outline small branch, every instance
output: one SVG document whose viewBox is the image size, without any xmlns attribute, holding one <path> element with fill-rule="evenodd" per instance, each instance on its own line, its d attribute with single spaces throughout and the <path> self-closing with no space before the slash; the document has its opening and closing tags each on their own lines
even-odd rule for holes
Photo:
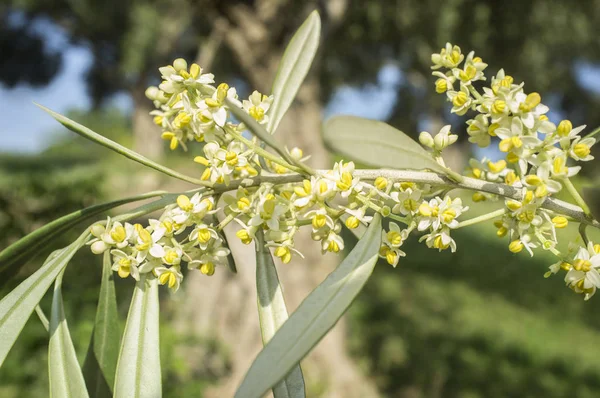
<svg viewBox="0 0 600 398">
<path fill-rule="evenodd" d="M 585 214 L 590 218 L 592 218 L 592 216 L 589 208 L 585 201 L 574 186 L 569 178 L 565 178 L 561 181 L 563 181 L 565 187 L 570 194 L 576 202 L 582 209 Z"/>
<path fill-rule="evenodd" d="M 436 185 L 434 186 L 457 188 L 494 194 L 507 198 L 518 200 L 522 200 L 522 190 L 508 185 L 489 182 L 464 176 L 461 182 L 456 182 L 444 175 L 432 172 L 415 171 L 407 170 L 375 169 L 361 170 L 354 171 L 354 176 L 367 181 L 373 181 L 380 176 L 391 180 Z M 305 179 L 304 175 L 291 173 L 282 175 L 266 174 L 241 180 L 231 181 L 229 185 L 215 184 L 209 192 L 219 193 L 234 190 L 241 186 L 245 187 L 258 186 L 263 183 L 280 184 L 300 182 Z M 600 229 L 600 222 L 586 216 L 581 207 L 564 201 L 552 198 L 547 198 L 541 207 L 569 217 L 579 222 Z M 322 175 L 328 170 L 317 170 L 317 175 Z"/>
<path fill-rule="evenodd" d="M 472 225 L 499 217 L 503 215 L 506 211 L 504 208 L 491 212 L 483 215 L 459 222 L 456 228 L 454 229 L 457 229 L 468 226 Z"/>
</svg>

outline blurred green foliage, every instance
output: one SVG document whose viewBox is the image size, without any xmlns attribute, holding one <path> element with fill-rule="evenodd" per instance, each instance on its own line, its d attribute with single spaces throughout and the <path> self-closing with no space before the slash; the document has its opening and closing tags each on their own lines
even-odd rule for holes
<svg viewBox="0 0 600 398">
<path fill-rule="evenodd" d="M 495 237 L 492 225 L 457 231 L 454 235 L 459 248 L 456 253 L 433 253 L 423 245 L 411 240 L 404 246 L 408 255 L 396 269 L 381 263 L 351 310 L 351 343 L 354 354 L 368 374 L 374 378 L 383 396 L 446 397 L 594 397 L 600 387 L 600 350 L 593 343 L 600 338 L 600 319 L 592 315 L 595 296 L 589 303 L 565 288 L 560 276 L 544 280 L 542 276 L 554 259 L 540 252 L 531 260 L 525 252 L 515 255 L 506 250 L 506 242 Z"/>
</svg>

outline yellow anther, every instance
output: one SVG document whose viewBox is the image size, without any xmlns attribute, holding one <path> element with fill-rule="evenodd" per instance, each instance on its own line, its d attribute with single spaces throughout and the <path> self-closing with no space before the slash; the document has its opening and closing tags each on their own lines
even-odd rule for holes
<svg viewBox="0 0 600 398">
<path fill-rule="evenodd" d="M 164 117 L 160 116 L 155 116 L 153 119 L 153 121 L 156 125 L 161 126 L 162 126 Z"/>
<path fill-rule="evenodd" d="M 310 180 L 304 180 L 302 186 L 296 186 L 294 187 L 294 191 L 298 196 L 303 197 L 307 196 L 311 193 L 312 188 Z"/>
<path fill-rule="evenodd" d="M 472 61 L 474 64 L 481 63 L 483 62 L 481 57 L 477 57 L 479 56 L 475 57 L 472 60 Z"/>
<path fill-rule="evenodd" d="M 137 245 L 136 248 L 137 249 L 141 251 L 144 251 L 149 249 L 151 244 L 152 244 L 152 239 L 151 234 L 147 231 L 148 230 L 142 229 L 138 231 L 138 236 L 139 238 L 143 243 Z"/>
<path fill-rule="evenodd" d="M 174 133 L 166 131 L 161 134 L 161 138 L 165 140 L 170 140 L 175 137 Z"/>
<path fill-rule="evenodd" d="M 488 129 L 488 134 L 491 136 L 496 136 L 495 130 L 496 131 L 500 126 L 500 125 L 496 123 L 494 123 L 490 125 Z"/>
<path fill-rule="evenodd" d="M 265 113 L 264 109 L 260 107 L 252 106 L 250 108 L 248 112 L 250 116 L 252 116 L 255 120 L 260 121 L 262 121 L 264 118 Z"/>
<path fill-rule="evenodd" d="M 528 94 L 524 102 L 520 104 L 519 109 L 524 112 L 529 112 L 533 109 L 538 105 L 539 105 L 541 101 L 541 97 L 539 93 L 535 92 Z"/>
<path fill-rule="evenodd" d="M 340 250 L 340 248 L 338 244 L 335 240 L 330 240 L 327 247 L 327 250 L 330 252 L 338 253 Z"/>
<path fill-rule="evenodd" d="M 353 216 L 351 216 L 346 219 L 345 224 L 349 229 L 354 229 L 358 227 L 360 223 L 357 217 Z"/>
<path fill-rule="evenodd" d="M 251 203 L 249 199 L 246 197 L 241 197 L 237 202 L 237 208 L 242 211 L 248 209 Z"/>
<path fill-rule="evenodd" d="M 562 120 L 559 124 L 556 131 L 559 136 L 564 137 L 568 135 L 571 131 L 573 127 L 571 122 L 568 120 Z"/>
<path fill-rule="evenodd" d="M 204 157 L 200 156 L 196 156 L 194 159 L 194 162 L 198 163 L 204 166 L 208 166 L 209 165 L 209 161 Z"/>
<path fill-rule="evenodd" d="M 580 259 L 576 259 L 573 263 L 573 268 L 578 271 L 580 271 L 587 272 L 591 270 L 591 262 L 588 260 Z"/>
<path fill-rule="evenodd" d="M 552 222 L 556 228 L 563 228 L 567 227 L 568 223 L 568 221 L 565 217 L 561 216 L 554 216 L 556 217 L 552 218 Z"/>
<path fill-rule="evenodd" d="M 572 269 L 573 268 L 571 264 L 567 262 L 563 262 L 560 264 L 560 268 L 566 271 L 568 271 Z"/>
<path fill-rule="evenodd" d="M 229 87 L 227 83 L 221 83 L 217 88 L 217 100 L 221 103 L 224 101 L 227 96 L 227 92 L 229 89 Z"/>
<path fill-rule="evenodd" d="M 568 172 L 568 168 L 566 166 L 566 161 L 564 157 L 560 156 L 557 156 L 553 161 L 553 173 L 556 174 L 565 174 Z"/>
<path fill-rule="evenodd" d="M 183 210 L 187 212 L 191 211 L 192 210 L 194 206 L 186 195 L 179 195 L 177 198 L 176 202 L 179 207 Z"/>
<path fill-rule="evenodd" d="M 509 185 L 513 185 L 515 182 L 519 180 L 517 176 L 514 171 L 512 171 L 512 170 L 508 172 L 505 177 L 505 183 Z"/>
<path fill-rule="evenodd" d="M 504 138 L 506 139 L 502 139 L 499 143 L 499 147 L 500 151 L 504 152 L 508 152 L 513 149 L 513 144 L 511 138 Z"/>
<path fill-rule="evenodd" d="M 179 262 L 179 256 L 176 250 L 168 250 L 164 257 L 163 256 L 164 261 L 168 264 L 174 264 Z"/>
<path fill-rule="evenodd" d="M 393 250 L 388 250 L 386 254 L 385 255 L 386 261 L 389 263 L 387 264 L 393 265 L 397 263 L 398 258 L 398 254 Z"/>
<path fill-rule="evenodd" d="M 352 183 L 352 174 L 349 172 L 343 172 L 340 178 L 341 179 L 336 182 L 336 185 L 340 190 L 345 191 L 349 189 L 351 187 Z"/>
<path fill-rule="evenodd" d="M 204 264 L 202 264 L 199 268 L 200 272 L 205 275 L 210 276 L 212 276 L 215 272 L 215 267 L 213 263 L 209 262 L 208 262 Z"/>
<path fill-rule="evenodd" d="M 384 177 L 380 177 L 382 176 L 378 177 L 377 177 L 374 182 L 375 187 L 380 190 L 384 190 L 387 187 L 388 183 L 387 179 Z"/>
<path fill-rule="evenodd" d="M 320 180 L 318 183 L 318 188 L 319 194 L 325 194 L 328 190 L 329 189 L 328 185 L 325 180 Z M 339 182 L 338 183 L 339 185 Z"/>
<path fill-rule="evenodd" d="M 396 231 L 389 231 L 386 236 L 391 245 L 395 246 L 399 246 L 402 242 L 402 237 L 400 233 Z"/>
<path fill-rule="evenodd" d="M 496 235 L 501 238 L 507 235 L 508 231 L 508 229 L 507 228 L 502 226 L 503 227 L 498 228 Z"/>
<path fill-rule="evenodd" d="M 522 251 L 524 247 L 523 243 L 519 240 L 513 240 L 509 245 L 509 251 L 513 252 L 514 253 L 518 253 Z"/>
<path fill-rule="evenodd" d="M 515 148 L 519 148 L 522 147 L 523 144 L 521 138 L 517 136 L 512 136 L 511 139 L 512 144 Z"/>
<path fill-rule="evenodd" d="M 120 265 L 117 271 L 118 275 L 122 278 L 127 278 L 130 274 L 130 270 L 131 270 L 130 266 L 128 266 Z"/>
<path fill-rule="evenodd" d="M 433 208 L 427 203 L 422 203 L 419 207 L 418 211 L 421 216 L 428 217 L 432 216 L 433 212 Z"/>
<path fill-rule="evenodd" d="M 478 168 L 473 168 L 472 171 L 473 176 L 478 179 L 481 178 L 482 172 L 482 170 Z"/>
<path fill-rule="evenodd" d="M 201 68 L 198 64 L 194 63 L 193 63 L 190 68 L 190 72 L 189 73 L 192 78 L 197 79 L 201 72 Z"/>
<path fill-rule="evenodd" d="M 315 215 L 312 219 L 311 223 L 314 228 L 317 229 L 324 227 L 326 225 L 327 217 L 323 214 L 315 214 Z"/>
<path fill-rule="evenodd" d="M 123 242 L 126 238 L 126 231 L 124 227 L 119 225 L 115 227 L 111 230 L 110 235 L 113 240 L 118 243 Z"/>
<path fill-rule="evenodd" d="M 520 202 L 513 200 L 507 200 L 506 203 L 507 208 L 512 211 L 516 211 L 520 209 L 522 206 L 521 202 Z"/>
<path fill-rule="evenodd" d="M 524 196 L 523 202 L 524 204 L 528 204 L 532 202 L 534 197 L 534 195 L 532 191 L 527 191 L 525 195 Z"/>
<path fill-rule="evenodd" d="M 506 102 L 502 100 L 495 100 L 491 108 L 492 113 L 499 114 L 503 113 L 506 108 Z"/>
<path fill-rule="evenodd" d="M 211 238 L 211 232 L 207 229 L 209 228 L 203 228 L 198 231 L 198 235 L 197 240 L 201 243 L 207 243 Z"/>
<path fill-rule="evenodd" d="M 500 84 L 501 86 L 506 88 L 510 88 L 514 80 L 512 76 L 507 75 L 501 80 Z"/>
<path fill-rule="evenodd" d="M 203 172 L 201 176 L 201 180 L 206 181 L 210 179 L 212 173 L 210 168 L 206 168 Z"/>
<path fill-rule="evenodd" d="M 490 161 L 488 163 L 488 168 L 494 173 L 499 173 L 503 170 L 505 169 L 507 164 L 505 160 L 500 160 L 496 162 L 495 163 Z"/>
<path fill-rule="evenodd" d="M 240 239 L 243 244 L 248 244 L 252 242 L 252 238 L 249 233 L 244 229 L 242 229 L 236 232 L 236 236 Z"/>
<path fill-rule="evenodd" d="M 475 202 L 482 202 L 486 200 L 486 196 L 483 194 L 479 192 L 477 192 L 472 195 L 472 200 Z"/>
<path fill-rule="evenodd" d="M 454 220 L 454 219 L 456 216 L 456 211 L 453 209 L 445 209 L 442 214 L 442 218 L 445 223 L 449 223 Z"/>
<path fill-rule="evenodd" d="M 457 64 L 460 62 L 461 58 L 461 54 L 460 50 L 453 50 L 450 55 L 450 59 L 453 64 Z"/>
<path fill-rule="evenodd" d="M 436 80 L 435 84 L 435 88 L 436 92 L 440 94 L 446 92 L 448 89 L 448 83 L 446 79 L 440 78 Z"/>
<path fill-rule="evenodd" d="M 466 70 L 461 70 L 459 73 L 459 78 L 464 82 L 472 80 L 476 75 L 477 71 L 475 67 L 471 65 L 469 65 L 464 69 Z"/>
<path fill-rule="evenodd" d="M 238 162 L 238 157 L 236 153 L 231 151 L 227 151 L 225 157 L 225 161 L 228 165 L 233 166 L 235 166 Z"/>
<path fill-rule="evenodd" d="M 280 246 L 275 249 L 274 253 L 276 257 L 280 258 L 282 262 L 288 264 L 291 260 L 291 253 L 289 248 L 288 247 Z"/>
<path fill-rule="evenodd" d="M 449 246 L 449 244 L 444 244 L 443 241 L 442 237 L 438 235 L 434 238 L 433 247 L 438 249 L 443 250 L 447 249 Z"/>
<path fill-rule="evenodd" d="M 538 186 L 544 183 L 543 182 L 537 175 L 527 175 L 525 178 L 525 182 L 530 185 L 537 186 Z"/>
<path fill-rule="evenodd" d="M 169 146 L 170 150 L 174 150 L 178 147 L 179 143 L 179 141 L 176 137 L 172 137 L 174 138 L 171 138 Z"/>
<path fill-rule="evenodd" d="M 545 184 L 540 184 L 535 190 L 535 196 L 538 198 L 542 198 L 548 195 L 547 185 Z"/>
<path fill-rule="evenodd" d="M 190 115 L 185 112 L 181 111 L 182 112 L 179 112 L 175 119 L 174 118 L 173 124 L 177 129 L 181 129 L 189 125 L 192 119 Z"/>
<path fill-rule="evenodd" d="M 161 227 L 165 228 L 166 232 L 169 233 L 173 231 L 174 225 L 172 222 L 168 221 L 164 221 L 160 223 Z"/>
<path fill-rule="evenodd" d="M 169 271 L 165 271 L 160 275 L 159 279 L 159 283 L 162 285 L 166 285 L 170 288 L 172 288 L 176 285 L 177 279 L 176 275 L 173 272 Z"/>
<path fill-rule="evenodd" d="M 590 150 L 591 151 L 589 146 L 583 143 L 579 143 L 575 145 L 574 144 L 573 151 L 577 157 L 582 158 L 586 157 L 590 154 Z"/>
<path fill-rule="evenodd" d="M 418 202 L 413 199 L 406 199 L 405 201 L 404 199 L 403 205 L 404 209 L 413 212 L 417 210 L 419 206 Z"/>
<path fill-rule="evenodd" d="M 459 91 L 455 96 L 452 101 L 452 104 L 456 107 L 461 107 L 467 103 L 468 97 L 467 93 L 463 91 Z"/>
<path fill-rule="evenodd" d="M 210 199 L 206 198 L 204 199 L 203 199 L 201 203 L 205 208 L 207 211 L 211 211 L 213 207 L 213 203 Z"/>
<path fill-rule="evenodd" d="M 548 116 L 544 115 L 540 115 L 538 119 L 541 121 L 547 121 L 549 120 Z"/>
<path fill-rule="evenodd" d="M 219 107 L 221 106 L 221 102 L 218 101 L 211 98 L 206 98 L 205 101 L 206 105 L 213 108 Z"/>
</svg>

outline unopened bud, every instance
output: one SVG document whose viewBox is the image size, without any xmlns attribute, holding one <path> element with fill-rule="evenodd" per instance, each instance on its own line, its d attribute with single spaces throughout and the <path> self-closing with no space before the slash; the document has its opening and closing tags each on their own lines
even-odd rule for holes
<svg viewBox="0 0 600 398">
<path fill-rule="evenodd" d="M 422 145 L 426 147 L 433 148 L 434 146 L 434 140 L 430 133 L 424 131 L 420 133 L 419 137 L 419 141 Z"/>
<path fill-rule="evenodd" d="M 173 66 L 176 71 L 178 72 L 182 70 L 187 71 L 187 64 L 186 60 L 182 58 L 178 58 L 173 62 Z"/>
</svg>

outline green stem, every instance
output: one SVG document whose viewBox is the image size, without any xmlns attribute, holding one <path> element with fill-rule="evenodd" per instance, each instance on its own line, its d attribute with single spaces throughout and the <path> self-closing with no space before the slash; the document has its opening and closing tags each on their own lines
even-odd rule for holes
<svg viewBox="0 0 600 398">
<path fill-rule="evenodd" d="M 472 84 L 468 86 L 469 90 L 473 96 L 478 100 L 476 101 L 482 101 L 483 99 L 483 98 L 479 92 L 474 88 Z"/>
<path fill-rule="evenodd" d="M 272 162 L 280 165 L 292 171 L 299 173 L 303 173 L 304 170 L 298 167 L 294 166 L 287 162 L 285 160 L 274 155 L 244 137 L 240 134 L 236 132 L 233 128 L 227 128 L 227 132 L 235 138 L 243 143 L 249 148 L 250 148 L 259 155 L 268 160 Z"/>
<path fill-rule="evenodd" d="M 598 127 L 584 137 L 585 138 L 593 137 L 594 136 L 599 133 L 600 133 L 600 126 Z"/>
<path fill-rule="evenodd" d="M 576 202 L 581 208 L 587 217 L 592 218 L 591 212 L 588 206 L 585 201 L 574 186 L 571 181 L 568 177 L 567 177 L 562 180 L 564 183 L 565 187 L 570 194 Z"/>
<path fill-rule="evenodd" d="M 461 222 L 457 225 L 456 229 L 473 225 L 482 222 L 486 221 L 502 216 L 506 211 L 506 209 L 502 208 L 504 209 L 499 209 L 490 213 L 489 213 L 476 217 Z"/>
</svg>

